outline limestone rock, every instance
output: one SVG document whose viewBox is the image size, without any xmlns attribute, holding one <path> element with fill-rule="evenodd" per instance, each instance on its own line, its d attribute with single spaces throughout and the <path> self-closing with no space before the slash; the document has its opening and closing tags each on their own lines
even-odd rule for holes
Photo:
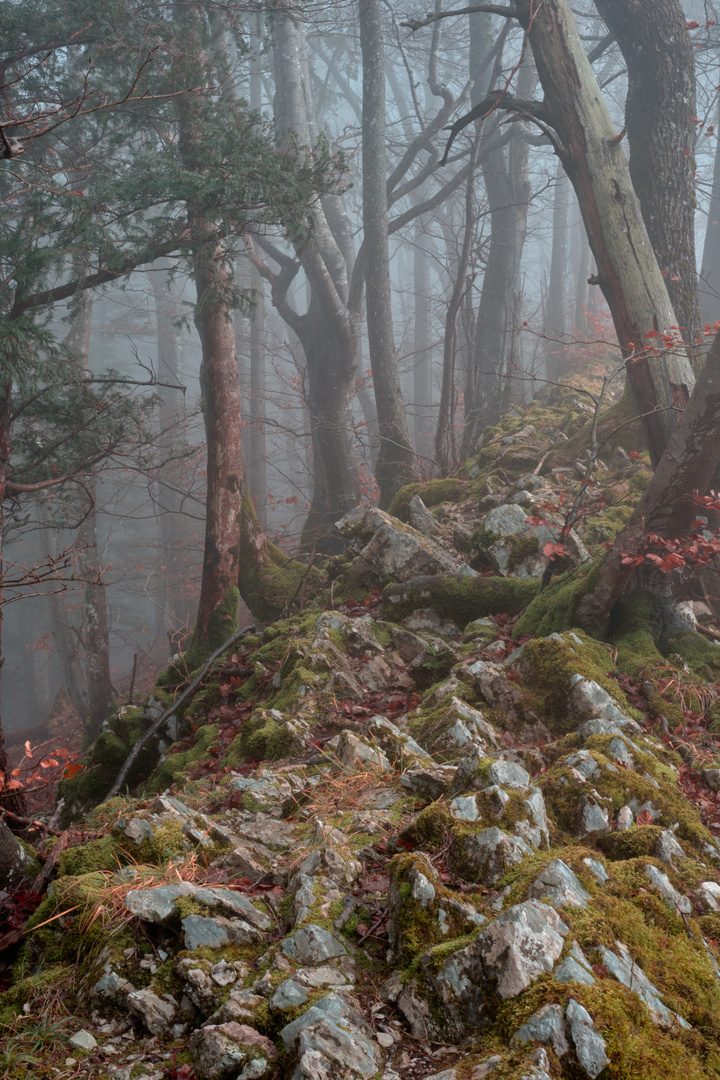
<svg viewBox="0 0 720 1080">
<path fill-rule="evenodd" d="M 558 1058 L 563 1057 L 570 1049 L 567 1040 L 565 1030 L 565 1016 L 562 1006 L 555 1004 L 549 1004 L 542 1007 L 528 1019 L 524 1025 L 514 1034 L 511 1040 L 513 1045 L 521 1045 L 538 1042 L 552 1047 Z"/>
<path fill-rule="evenodd" d="M 483 959 L 487 972 L 497 980 L 497 991 L 502 998 L 513 997 L 527 987 L 543 972 L 551 971 L 563 948 L 563 939 L 569 930 L 553 909 L 535 900 L 529 900 L 508 909 L 480 936 Z"/>
<path fill-rule="evenodd" d="M 570 689 L 568 697 L 568 704 L 573 715 L 580 722 L 593 718 L 601 718 L 615 723 L 618 728 L 642 734 L 642 730 L 638 724 L 623 713 L 608 692 L 593 680 L 589 680 L 578 674 L 574 674 L 570 680 Z"/>
<path fill-rule="evenodd" d="M 139 1018 L 146 1029 L 152 1035 L 160 1035 L 167 1031 L 175 1019 L 177 1011 L 177 1002 L 169 995 L 165 995 L 161 998 L 149 989 L 135 990 L 127 996 L 127 1004 L 130 1010 Z"/>
<path fill-rule="evenodd" d="M 568 1003 L 566 1014 L 579 1063 L 590 1078 L 594 1080 L 610 1061 L 606 1053 L 606 1046 L 605 1041 L 597 1031 L 589 1014 L 583 1006 L 571 998 Z"/>
<path fill-rule="evenodd" d="M 651 885 L 670 906 L 674 911 L 687 915 L 691 914 L 692 908 L 689 899 L 678 892 L 672 885 L 668 877 L 653 865 L 647 865 L 644 871 L 650 880 Z"/>
<path fill-rule="evenodd" d="M 590 894 L 586 891 L 573 871 L 559 858 L 549 863 L 530 887 L 529 894 L 532 899 L 547 900 L 555 907 L 572 906 L 585 907 L 591 898 Z"/>
<path fill-rule="evenodd" d="M 388 514 L 375 508 L 361 506 L 351 511 L 336 523 L 337 528 L 345 535 L 374 533 L 359 553 L 361 558 L 380 575 L 389 574 L 404 582 L 417 575 L 450 572 L 458 570 L 458 561 L 450 556 L 441 546 L 410 526 L 403 524 Z"/>
<path fill-rule="evenodd" d="M 451 864 L 461 868 L 466 879 L 476 881 L 486 887 L 494 884 L 512 867 L 518 865 L 529 855 L 533 855 L 533 848 L 520 837 L 503 832 L 500 828 L 493 826 L 477 834 L 464 834 L 453 838 L 449 856 Z"/>
<path fill-rule="evenodd" d="M 90 1052 L 94 1050 L 98 1045 L 97 1041 L 93 1035 L 85 1029 L 81 1029 L 68 1039 L 68 1043 L 74 1049 L 81 1049 Z"/>
<path fill-rule="evenodd" d="M 181 921 L 184 934 L 185 946 L 190 952 L 202 947 L 213 948 L 221 948 L 231 943 L 244 944 L 252 944 L 263 940 L 263 934 L 244 920 L 238 919 L 230 920 L 223 917 L 208 917 L 197 915 L 189 915 Z"/>
<path fill-rule="evenodd" d="M 278 1055 L 272 1042 L 247 1025 L 230 1022 L 225 1024 L 205 1026 L 197 1030 L 190 1039 L 190 1048 L 193 1053 L 193 1067 L 200 1080 L 263 1080 L 270 1075 Z"/>
<path fill-rule="evenodd" d="M 343 944 L 328 931 L 317 925 L 311 924 L 302 928 L 282 942 L 282 950 L 284 954 L 300 964 L 317 965 L 328 959 L 340 956 L 347 955 L 347 950 Z"/>
<path fill-rule="evenodd" d="M 625 986 L 637 993 L 647 1006 L 655 1023 L 670 1026 L 678 1025 L 686 1029 L 691 1027 L 685 1020 L 665 1006 L 660 999 L 660 993 L 648 978 L 640 966 L 631 955 L 629 950 L 621 941 L 616 941 L 614 952 L 602 946 L 599 950 L 604 964 L 610 974 Z"/>
</svg>

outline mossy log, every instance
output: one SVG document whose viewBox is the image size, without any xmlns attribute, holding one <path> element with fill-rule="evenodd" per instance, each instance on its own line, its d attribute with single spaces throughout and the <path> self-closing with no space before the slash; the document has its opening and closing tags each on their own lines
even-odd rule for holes
<svg viewBox="0 0 720 1080">
<path fill-rule="evenodd" d="M 387 586 L 383 593 L 382 613 L 384 617 L 401 620 L 415 610 L 430 607 L 442 617 L 450 618 L 461 628 L 474 619 L 490 615 L 505 613 L 513 615 L 519 614 L 537 594 L 540 584 L 538 579 L 493 577 L 468 577 L 455 574 L 443 574 L 431 576 L 417 576 L 402 584 Z"/>
</svg>

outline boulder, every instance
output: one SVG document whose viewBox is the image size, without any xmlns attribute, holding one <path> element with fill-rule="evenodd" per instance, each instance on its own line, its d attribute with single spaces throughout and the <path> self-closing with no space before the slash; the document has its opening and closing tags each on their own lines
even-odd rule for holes
<svg viewBox="0 0 720 1080">
<path fill-rule="evenodd" d="M 606 1042 L 597 1031 L 589 1014 L 583 1006 L 571 998 L 568 1003 L 566 1014 L 570 1029 L 571 1036 L 579 1063 L 589 1077 L 594 1080 L 610 1061 L 606 1053 Z"/>
<path fill-rule="evenodd" d="M 284 939 L 281 946 L 283 953 L 290 958 L 300 964 L 307 965 L 317 965 L 328 959 L 340 956 L 347 955 L 347 950 L 343 944 L 326 929 L 313 924 L 301 928 L 291 936 Z"/>
<path fill-rule="evenodd" d="M 556 908 L 567 906 L 585 907 L 591 898 L 590 894 L 584 889 L 577 877 L 567 864 L 560 859 L 556 859 L 549 863 L 530 887 L 529 894 L 532 899 L 547 900 Z"/>
<path fill-rule="evenodd" d="M 460 871 L 467 880 L 476 881 L 485 887 L 493 885 L 512 867 L 520 864 L 526 856 L 533 854 L 533 848 L 519 836 L 513 836 L 494 826 L 475 834 L 462 834 L 453 838 L 449 854 L 450 863 Z"/>
<path fill-rule="evenodd" d="M 177 1002 L 169 995 L 159 996 L 149 989 L 142 989 L 131 992 L 127 997 L 127 1004 L 129 1008 L 140 1020 L 148 1032 L 152 1035 L 160 1035 L 167 1031 L 174 1021 L 177 1013 Z"/>
<path fill-rule="evenodd" d="M 373 508 L 361 506 L 351 511 L 337 522 L 337 528 L 346 536 L 364 536 L 372 531 L 372 536 L 359 552 L 360 558 L 379 575 L 390 575 L 403 583 L 416 575 L 431 575 L 455 571 L 459 568 L 459 561 L 451 556 L 439 545 L 409 525 L 405 525 L 383 511 Z"/>
<path fill-rule="evenodd" d="M 223 1024 L 203 1026 L 193 1034 L 189 1044 L 193 1054 L 193 1067 L 199 1080 L 263 1080 L 272 1073 L 279 1054 L 271 1041 L 249 1026 L 232 1022 Z"/>
</svg>

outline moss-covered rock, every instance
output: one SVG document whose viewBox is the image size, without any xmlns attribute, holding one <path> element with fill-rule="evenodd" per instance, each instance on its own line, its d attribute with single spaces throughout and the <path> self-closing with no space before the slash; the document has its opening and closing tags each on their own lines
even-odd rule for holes
<svg viewBox="0 0 720 1080">
<path fill-rule="evenodd" d="M 468 487 L 467 482 L 461 479 L 453 478 L 447 478 L 406 485 L 398 490 L 393 499 L 388 511 L 393 516 L 404 522 L 409 522 L 409 502 L 415 496 L 419 496 L 427 507 L 431 508 L 446 502 L 457 503 L 462 501 L 466 494 Z"/>
</svg>

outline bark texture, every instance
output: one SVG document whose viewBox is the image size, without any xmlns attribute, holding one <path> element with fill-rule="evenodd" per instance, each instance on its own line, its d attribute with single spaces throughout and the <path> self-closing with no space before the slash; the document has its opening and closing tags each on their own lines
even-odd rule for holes
<svg viewBox="0 0 720 1080">
<path fill-rule="evenodd" d="M 386 173 L 385 114 L 385 70 L 381 0 L 360 0 L 360 37 L 363 65 L 362 169 L 364 250 L 365 254 L 367 328 L 381 448 L 374 468 L 380 492 L 380 507 L 388 508 L 397 489 L 413 480 L 413 458 L 399 376 L 394 342 L 388 244 L 388 207 Z"/>
<path fill-rule="evenodd" d="M 544 94 L 543 104 L 526 103 L 540 122 L 552 126 L 557 151 L 575 189 L 598 270 L 598 280 L 609 305 L 621 347 L 629 357 L 644 349 L 639 358 L 628 364 L 628 374 L 643 422 L 644 431 L 654 468 L 658 463 L 675 427 L 677 410 L 686 402 L 695 380 L 686 349 L 653 352 L 647 347 L 678 323 L 646 230 L 621 143 L 618 138 L 583 47 L 567 0 L 545 0 L 541 6 L 528 0 L 519 0 L 517 7 L 520 20 L 528 32 Z"/>
<path fill-rule="evenodd" d="M 630 152 L 629 163 L 631 178 L 642 209 L 644 222 L 678 319 L 691 344 L 700 325 L 694 227 L 695 196 L 696 88 L 694 53 L 680 0 L 596 0 L 596 8 L 616 39 L 626 61 L 628 84 L 625 118 Z"/>
</svg>

